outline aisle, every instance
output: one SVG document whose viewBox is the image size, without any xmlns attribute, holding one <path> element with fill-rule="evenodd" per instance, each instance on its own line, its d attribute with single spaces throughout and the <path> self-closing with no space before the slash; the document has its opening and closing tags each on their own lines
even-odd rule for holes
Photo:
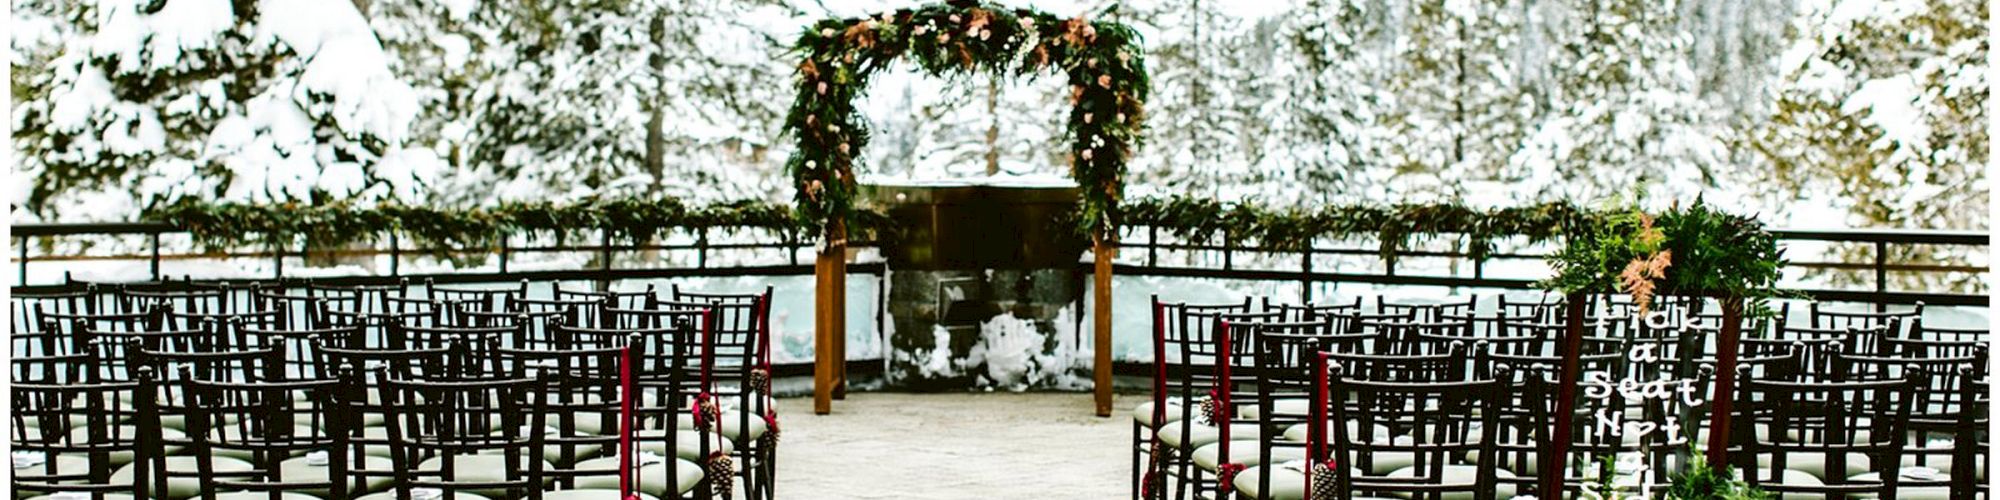
<svg viewBox="0 0 2000 500">
<path fill-rule="evenodd" d="M 811 415 L 811 397 L 780 399 L 783 439 L 780 446 L 778 494 L 779 499 L 876 499 L 1123 498 L 1128 495 L 1130 417 L 1125 412 L 1137 401 L 1136 396 L 1120 395 L 1116 401 L 1117 414 L 1110 418 L 1094 418 L 1088 393 L 959 393 L 937 394 L 859 393 L 837 402 L 832 416 Z"/>
</svg>

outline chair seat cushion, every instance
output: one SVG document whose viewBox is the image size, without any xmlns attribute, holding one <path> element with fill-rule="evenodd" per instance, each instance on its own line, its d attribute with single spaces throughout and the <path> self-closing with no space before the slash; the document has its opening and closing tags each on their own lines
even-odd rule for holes
<svg viewBox="0 0 2000 500">
<path fill-rule="evenodd" d="M 413 491 L 412 499 L 417 500 L 434 500 L 443 498 L 440 491 L 433 489 L 418 488 Z M 355 500 L 398 500 L 398 495 L 396 491 L 390 490 L 357 497 Z M 459 500 L 485 500 L 487 496 L 466 492 L 459 492 L 455 498 Z"/>
<path fill-rule="evenodd" d="M 29 497 L 26 500 L 88 500 L 91 498 L 88 494 L 80 493 L 56 493 L 54 494 Z M 109 493 L 102 496 L 103 500 L 134 500 L 134 496 L 127 494 Z"/>
<path fill-rule="evenodd" d="M 267 492 L 228 492 L 226 493 L 218 493 L 213 500 L 271 500 L 271 495 Z M 288 492 L 279 492 L 279 500 L 322 500 L 321 496 L 316 496 L 302 493 Z"/>
<path fill-rule="evenodd" d="M 1440 477 L 1426 482 L 1428 484 L 1473 484 L 1477 477 L 1478 467 L 1473 465 L 1443 465 Z M 1409 479 L 1423 477 L 1414 465 L 1390 471 L 1385 477 L 1400 479 Z M 1507 483 L 1499 483 L 1495 488 L 1495 497 L 1500 499 L 1511 498 L 1516 495 L 1514 485 Z M 1470 491 L 1460 491 L 1441 494 L 1441 500 L 1472 500 L 1476 495 Z M 1503 469 L 1495 469 L 1495 478 L 1515 478 L 1515 474 Z M 1397 492 L 1393 496 L 1404 498 L 1411 498 L 1409 493 Z"/>
<path fill-rule="evenodd" d="M 1199 447 L 1220 440 L 1220 430 L 1212 426 L 1196 424 L 1186 430 L 1183 437 L 1183 430 L 1188 422 L 1172 422 L 1160 427 L 1158 434 L 1163 443 L 1169 446 L 1179 448 Z M 1256 424 L 1231 424 L 1230 431 L 1232 440 L 1255 440 L 1262 434 Z M 1188 441 L 1183 443 L 1184 438 Z"/>
<path fill-rule="evenodd" d="M 696 460 L 703 458 L 700 448 L 701 432 L 692 430 L 676 430 L 675 455 L 683 459 Z M 666 455 L 663 429 L 650 429 L 637 432 L 637 446 L 642 451 Z M 730 440 L 717 438 L 712 434 L 708 434 L 709 452 L 734 453 L 734 445 Z"/>
<path fill-rule="evenodd" d="M 1303 473 L 1285 466 L 1268 467 L 1259 465 L 1247 468 L 1234 477 L 1232 483 L 1236 491 L 1249 498 L 1268 500 L 1303 500 L 1305 496 L 1306 478 Z M 1261 489 L 1263 484 L 1261 478 L 1264 474 L 1270 474 L 1270 491 L 1266 492 Z"/>
<path fill-rule="evenodd" d="M 641 454 L 646 463 L 641 466 L 637 478 L 640 482 L 640 491 L 654 496 L 675 497 L 694 489 L 704 477 L 704 468 L 695 462 L 675 457 L 674 472 L 677 476 L 673 484 L 674 490 L 670 495 L 665 479 L 668 472 L 668 465 L 655 454 Z M 599 489 L 606 488 L 615 490 L 618 486 L 618 478 L 615 473 L 620 458 L 614 456 L 582 461 L 575 468 L 580 471 L 603 470 L 605 475 L 579 477 L 576 481 L 577 488 Z"/>
<path fill-rule="evenodd" d="M 1258 465 L 1262 463 L 1261 452 L 1258 441 L 1233 440 L 1230 444 L 1230 462 L 1245 465 Z M 1222 442 L 1216 442 L 1201 446 L 1192 455 L 1192 462 L 1207 472 L 1216 472 Z M 1273 447 L 1271 451 L 1272 459 L 1277 462 L 1283 462 L 1304 459 L 1306 455 L 1304 447 L 1291 446 L 1289 447 Z"/>
<path fill-rule="evenodd" d="M 1828 476 L 1826 469 L 1828 462 L 1826 453 L 1792 452 L 1787 454 L 1784 467 L 1789 470 L 1801 471 L 1812 475 L 1824 482 Z M 1871 462 L 1867 455 L 1859 453 L 1847 453 L 1843 472 L 1833 477 L 1849 477 L 1869 471 Z M 1769 468 L 1774 462 L 1773 454 L 1759 454 L 1757 460 L 1760 467 Z"/>
<path fill-rule="evenodd" d="M 1311 403 L 1309 399 L 1291 398 L 1273 400 L 1272 404 L 1274 415 L 1288 417 L 1303 417 L 1309 415 Z M 1241 405 L 1240 416 L 1245 419 L 1259 419 L 1262 415 L 1262 406 L 1255 404 Z"/>
<path fill-rule="evenodd" d="M 1946 486 L 1899 486 L 1896 492 L 1897 499 L 1918 500 L 1945 500 L 1950 498 L 1950 488 Z M 1876 472 L 1861 473 L 1848 478 L 1848 482 L 1875 483 L 1880 481 L 1880 474 Z M 1903 480 L 1920 480 L 1926 482 L 1945 482 L 1950 480 L 1948 475 L 1940 473 L 1929 477 L 1914 478 L 1906 474 Z M 1853 496 L 1860 498 L 1877 498 L 1872 494 L 1861 494 Z"/>
<path fill-rule="evenodd" d="M 743 428 L 744 420 L 737 411 L 727 411 L 721 413 L 721 431 L 724 436 L 736 441 L 755 440 L 761 438 L 768 429 L 768 424 L 762 416 L 751 415 L 747 418 L 749 429 L 746 436 Z M 692 415 L 684 413 L 677 417 L 677 426 L 681 429 L 695 429 Z"/>
<path fill-rule="evenodd" d="M 163 492 L 149 490 L 153 496 L 178 499 L 196 496 L 200 493 L 200 481 L 195 475 L 199 469 L 197 457 L 177 456 L 164 457 L 165 467 L 170 476 L 167 480 L 167 491 Z M 254 467 L 250 463 L 239 459 L 217 456 L 213 457 L 213 469 L 219 473 L 252 471 Z M 131 483 L 134 479 L 136 464 L 128 464 L 113 473 L 110 479 L 112 483 Z"/>
<path fill-rule="evenodd" d="M 620 497 L 620 493 L 614 484 L 610 489 L 581 489 L 543 492 L 540 497 L 544 500 L 627 500 Z M 638 497 L 644 500 L 656 500 L 656 496 L 648 493 L 641 492 Z"/>
<path fill-rule="evenodd" d="M 1153 411 L 1156 404 L 1152 401 L 1145 401 L 1133 408 L 1132 415 L 1134 422 L 1150 428 L 1154 426 L 1154 418 Z M 1164 417 L 1164 422 L 1176 422 L 1182 420 L 1182 406 L 1170 400 L 1167 406 Z"/>
<path fill-rule="evenodd" d="M 115 436 L 116 441 L 134 442 L 137 438 L 137 427 L 130 425 L 117 425 L 115 429 L 106 429 L 107 436 Z M 118 466 L 130 463 L 134 454 L 130 451 L 115 451 L 107 454 L 111 465 Z M 187 439 L 185 434 L 179 430 L 168 428 L 161 428 L 160 433 L 161 439 L 173 442 L 183 442 Z M 76 443 L 90 443 L 88 428 L 75 428 L 70 434 L 70 439 Z M 182 447 L 177 445 L 168 445 L 164 447 L 165 454 L 172 455 L 178 453 Z"/>
<path fill-rule="evenodd" d="M 1298 423 L 1290 426 L 1285 429 L 1282 436 L 1285 440 L 1297 443 L 1308 443 L 1310 428 L 1307 423 Z M 1391 436 L 1391 432 L 1387 426 L 1376 424 L 1373 428 L 1372 437 L 1376 440 L 1385 440 Z M 1348 421 L 1345 425 L 1350 434 L 1358 433 L 1359 422 Z M 1326 438 L 1330 441 L 1334 438 L 1332 424 L 1329 422 L 1324 424 L 1327 431 Z"/>
<path fill-rule="evenodd" d="M 13 475 L 16 479 L 40 482 L 37 478 L 44 478 L 52 476 L 76 476 L 88 474 L 90 464 L 88 456 L 84 454 L 55 454 L 52 461 L 48 459 L 48 453 L 17 451 L 15 459 L 16 466 L 13 470 Z M 60 481 L 66 483 L 81 483 L 80 479 Z M 32 465 L 22 463 L 24 459 L 33 460 Z"/>
<path fill-rule="evenodd" d="M 434 456 L 419 463 L 415 470 L 421 478 L 428 480 L 434 479 L 450 482 L 475 483 L 508 482 L 509 469 L 506 455 L 461 454 L 453 456 L 453 477 L 440 479 L 439 474 L 444 463 L 444 456 Z M 506 490 L 496 489 L 470 490 L 480 495 L 490 497 L 508 497 Z M 515 474 L 519 478 L 526 478 L 528 464 L 523 463 Z M 554 466 L 543 461 L 544 470 L 552 470 Z"/>
<path fill-rule="evenodd" d="M 350 495 L 382 490 L 392 483 L 393 478 L 385 475 L 367 477 L 365 481 L 360 477 L 353 476 L 352 471 L 358 468 L 362 470 L 388 472 L 393 469 L 393 461 L 385 457 L 363 456 L 360 463 L 352 463 L 348 464 L 351 480 L 347 489 Z M 328 481 L 328 474 L 332 471 L 329 465 L 314 463 L 318 460 L 308 455 L 285 460 L 280 463 L 280 473 L 285 483 L 304 483 Z M 325 496 L 330 492 L 325 489 L 315 489 L 307 492 L 317 496 Z"/>
</svg>

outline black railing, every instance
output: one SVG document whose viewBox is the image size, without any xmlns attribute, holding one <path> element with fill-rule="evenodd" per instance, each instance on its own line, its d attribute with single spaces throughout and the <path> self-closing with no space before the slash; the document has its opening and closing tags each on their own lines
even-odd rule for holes
<svg viewBox="0 0 2000 500">
<path fill-rule="evenodd" d="M 1347 246 L 1325 246 L 1326 240 L 1300 251 L 1276 252 L 1238 243 L 1225 233 L 1201 243 L 1165 240 L 1159 227 L 1127 228 L 1120 242 L 1120 258 L 1114 264 L 1114 274 L 1133 276 L 1164 276 L 1263 281 L 1294 281 L 1300 283 L 1302 302 L 1313 302 L 1314 283 L 1355 283 L 1466 288 L 1533 289 L 1537 280 L 1526 278 L 1497 278 L 1488 275 L 1488 264 L 1497 261 L 1536 261 L 1546 259 L 1549 254 L 1525 251 L 1497 251 L 1479 258 L 1462 250 L 1397 250 L 1392 257 L 1379 261 L 1381 266 L 1346 266 L 1370 269 L 1329 269 L 1322 257 L 1351 256 L 1382 256 L 1382 250 L 1373 241 Z M 1893 290 L 1890 273 L 1927 273 L 1984 275 L 1991 268 L 1966 264 L 1899 262 L 1890 260 L 1891 247 L 1912 245 L 1978 247 L 1971 255 L 1985 256 L 1989 233 L 1970 231 L 1842 229 L 1838 230 L 1772 230 L 1782 246 L 1789 242 L 1820 242 L 1873 247 L 1872 255 L 1866 262 L 1796 261 L 1787 263 L 1787 270 L 1868 272 L 1871 287 L 1864 289 L 1803 288 L 1794 290 L 1817 300 L 1904 304 L 1920 302 L 1933 305 L 1986 306 L 1990 303 L 1983 287 L 1969 286 L 1962 290 Z M 1470 275 L 1411 274 L 1398 264 L 1412 258 L 1443 258 L 1471 265 Z M 1201 254 L 1202 265 L 1162 265 L 1162 253 Z M 1255 260 L 1257 265 L 1244 265 L 1245 260 Z"/>
<path fill-rule="evenodd" d="M 251 251 L 163 253 L 162 236 L 184 232 L 166 223 L 102 223 L 18 224 L 11 226 L 19 248 L 17 285 L 26 285 L 30 263 L 93 260 L 148 261 L 151 279 L 163 279 L 161 261 L 176 259 L 271 258 L 273 279 L 286 278 L 285 259 L 309 256 L 388 256 L 386 275 L 315 278 L 327 283 L 370 282 L 388 278 L 429 278 L 441 283 L 512 281 L 523 279 L 605 280 L 711 276 L 771 276 L 811 274 L 810 243 L 789 232 L 770 230 L 776 241 L 718 243 L 711 240 L 708 229 L 689 229 L 691 244 L 619 244 L 607 230 L 591 245 L 577 245 L 557 237 L 554 244 L 516 245 L 512 239 L 503 239 L 498 247 L 482 249 L 404 248 L 395 233 L 387 234 L 386 245 L 357 249 L 306 249 L 303 242 L 290 248 Z M 1209 243 L 1166 241 L 1157 227 L 1127 228 L 1114 273 L 1131 276 L 1170 276 L 1263 281 L 1295 281 L 1301 284 L 1301 301 L 1312 302 L 1313 283 L 1354 283 L 1475 288 L 1532 289 L 1534 279 L 1488 276 L 1490 262 L 1543 260 L 1548 254 L 1529 251 L 1497 251 L 1478 258 L 1463 250 L 1402 249 L 1376 266 L 1337 266 L 1322 262 L 1323 257 L 1382 255 L 1373 242 L 1355 242 L 1348 246 L 1323 246 L 1328 240 L 1297 252 L 1275 252 L 1237 243 L 1225 234 Z M 1873 247 L 1872 256 L 1865 262 L 1792 261 L 1787 268 L 1808 271 L 1843 271 L 1865 274 L 1873 286 L 1861 289 L 1803 289 L 1798 291 L 1819 300 L 1971 306 L 1989 305 L 1984 289 L 1969 286 L 1962 290 L 1894 290 L 1889 273 L 1985 274 L 1990 268 L 1964 264 L 1891 261 L 1891 247 L 1916 245 L 1978 247 L 1981 256 L 1989 244 L 1988 233 L 1970 231 L 1841 229 L 1837 230 L 1772 230 L 1781 242 L 1819 242 Z M 94 255 L 33 255 L 33 239 L 120 235 L 146 237 L 144 254 Z M 494 272 L 404 273 L 403 264 L 412 255 L 435 255 L 440 253 L 485 254 L 499 259 Z M 580 251 L 597 255 L 596 268 L 528 271 L 509 269 L 516 255 Z M 693 251 L 693 265 L 635 268 L 614 266 L 616 252 Z M 715 266 L 710 257 L 721 252 L 776 250 L 787 256 L 774 264 Z M 1471 265 L 1470 274 L 1412 274 L 1399 263 L 1416 258 L 1440 258 Z M 1162 265 L 1161 253 L 1208 252 L 1203 265 Z M 880 274 L 886 266 L 878 261 L 851 265 L 853 273 Z"/>
</svg>

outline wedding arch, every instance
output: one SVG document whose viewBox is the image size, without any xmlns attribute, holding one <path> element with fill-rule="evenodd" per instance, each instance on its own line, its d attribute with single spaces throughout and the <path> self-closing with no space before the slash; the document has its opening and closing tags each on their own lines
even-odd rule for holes
<svg viewBox="0 0 2000 500">
<path fill-rule="evenodd" d="M 844 316 L 846 231 L 857 214 L 855 165 L 869 138 L 865 118 L 855 109 L 855 101 L 877 71 L 902 58 L 933 77 L 977 73 L 1011 77 L 1056 71 L 1066 75 L 1073 107 L 1067 121 L 1070 174 L 1082 190 L 1076 219 L 1078 231 L 1093 237 L 1097 400 L 1098 414 L 1110 415 L 1110 268 L 1127 160 L 1141 139 L 1145 118 L 1143 107 L 1150 85 L 1139 34 L 1129 26 L 1084 15 L 1070 19 L 1030 9 L 1016 9 L 975 1 L 953 1 L 867 17 L 822 20 L 809 26 L 792 45 L 801 58 L 796 70 L 797 95 L 785 122 L 785 131 L 798 142 L 785 168 L 793 178 L 799 216 L 825 239 L 817 260 L 815 411 L 827 413 L 834 390 L 842 384 Z"/>
</svg>

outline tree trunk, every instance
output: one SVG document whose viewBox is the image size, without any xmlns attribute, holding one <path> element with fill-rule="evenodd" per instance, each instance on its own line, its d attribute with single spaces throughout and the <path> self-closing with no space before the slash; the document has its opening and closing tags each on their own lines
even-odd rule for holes
<svg viewBox="0 0 2000 500">
<path fill-rule="evenodd" d="M 1094 391 L 1096 414 L 1100 417 L 1112 416 L 1112 392 L 1113 388 L 1111 351 L 1112 347 L 1112 298 L 1111 287 L 1112 269 L 1111 262 L 1117 251 L 1115 242 L 1111 242 L 1103 235 L 1098 235 L 1093 241 L 1094 267 L 1094 284 L 1093 288 L 1094 310 L 1093 315 L 1094 331 Z"/>
</svg>

